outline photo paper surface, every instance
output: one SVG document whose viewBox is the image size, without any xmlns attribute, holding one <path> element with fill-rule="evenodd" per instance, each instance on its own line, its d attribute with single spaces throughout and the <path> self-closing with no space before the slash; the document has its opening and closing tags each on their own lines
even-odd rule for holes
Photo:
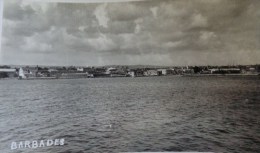
<svg viewBox="0 0 260 153">
<path fill-rule="evenodd" d="M 260 44 L 259 30 L 260 24 L 260 1 L 256 0 L 108 0 L 55 1 L 24 0 L 1 0 L 2 28 L 0 58 L 0 153 L 109 153 L 132 152 L 195 152 L 227 153 L 240 152 L 255 153 L 260 151 L 260 137 L 259 133 L 260 123 Z"/>
</svg>

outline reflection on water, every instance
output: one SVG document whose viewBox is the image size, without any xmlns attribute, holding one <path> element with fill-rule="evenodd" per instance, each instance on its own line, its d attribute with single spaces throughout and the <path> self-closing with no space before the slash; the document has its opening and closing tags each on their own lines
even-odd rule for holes
<svg viewBox="0 0 260 153">
<path fill-rule="evenodd" d="M 20 152 L 39 152 L 45 153 L 64 152 L 106 152 L 141 151 L 206 151 L 229 152 L 256 152 L 260 150 L 260 140 L 259 136 L 260 122 L 260 79 L 256 77 L 154 77 L 150 78 L 107 78 L 68 80 L 0 80 L 0 144 L 1 152 L 19 152 L 10 150 L 11 141 L 33 140 L 65 138 L 65 145 L 42 148 L 20 150 Z"/>
</svg>

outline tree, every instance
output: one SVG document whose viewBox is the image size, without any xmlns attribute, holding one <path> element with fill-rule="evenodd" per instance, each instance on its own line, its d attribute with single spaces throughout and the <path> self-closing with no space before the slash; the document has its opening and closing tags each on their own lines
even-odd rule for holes
<svg viewBox="0 0 260 153">
<path fill-rule="evenodd" d="M 2 66 L 0 66 L 0 68 L 9 69 L 10 67 L 11 66 L 4 65 Z"/>
<path fill-rule="evenodd" d="M 200 73 L 201 72 L 201 68 L 197 66 L 196 66 L 193 68 L 195 74 L 196 73 Z"/>
</svg>

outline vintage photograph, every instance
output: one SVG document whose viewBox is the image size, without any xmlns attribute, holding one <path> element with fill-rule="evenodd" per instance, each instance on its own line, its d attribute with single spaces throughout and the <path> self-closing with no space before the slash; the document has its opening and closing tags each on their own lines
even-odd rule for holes
<svg viewBox="0 0 260 153">
<path fill-rule="evenodd" d="M 0 0 L 1 9 L 0 92 L 0 153 L 112 153 L 135 152 L 204 152 L 211 153 L 255 153 L 260 152 L 260 15 L 260 0 L 254 0 L 90 0 L 82 1 Z"/>
</svg>

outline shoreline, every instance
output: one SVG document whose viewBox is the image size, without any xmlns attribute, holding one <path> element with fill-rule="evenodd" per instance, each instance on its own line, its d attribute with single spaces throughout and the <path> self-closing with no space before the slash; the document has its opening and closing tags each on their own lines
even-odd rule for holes
<svg viewBox="0 0 260 153">
<path fill-rule="evenodd" d="M 217 77 L 221 76 L 225 77 L 223 76 L 260 76 L 260 74 L 185 74 L 180 76 L 187 77 L 200 77 L 211 76 L 212 77 L 217 76 Z"/>
<path fill-rule="evenodd" d="M 101 78 L 142 78 L 153 77 L 151 78 L 160 77 L 227 77 L 231 76 L 244 77 L 248 77 L 252 76 L 256 77 L 259 76 L 260 78 L 260 74 L 183 74 L 181 75 L 167 75 L 151 76 L 144 76 L 128 77 L 115 77 L 117 76 L 111 77 L 94 77 L 78 78 L 64 78 L 48 77 L 41 77 L 37 78 L 37 77 L 21 79 L 17 78 L 0 78 L 0 80 L 15 80 L 13 79 L 22 80 L 56 80 L 73 79 L 87 79 L 92 78 L 90 79 Z"/>
</svg>

